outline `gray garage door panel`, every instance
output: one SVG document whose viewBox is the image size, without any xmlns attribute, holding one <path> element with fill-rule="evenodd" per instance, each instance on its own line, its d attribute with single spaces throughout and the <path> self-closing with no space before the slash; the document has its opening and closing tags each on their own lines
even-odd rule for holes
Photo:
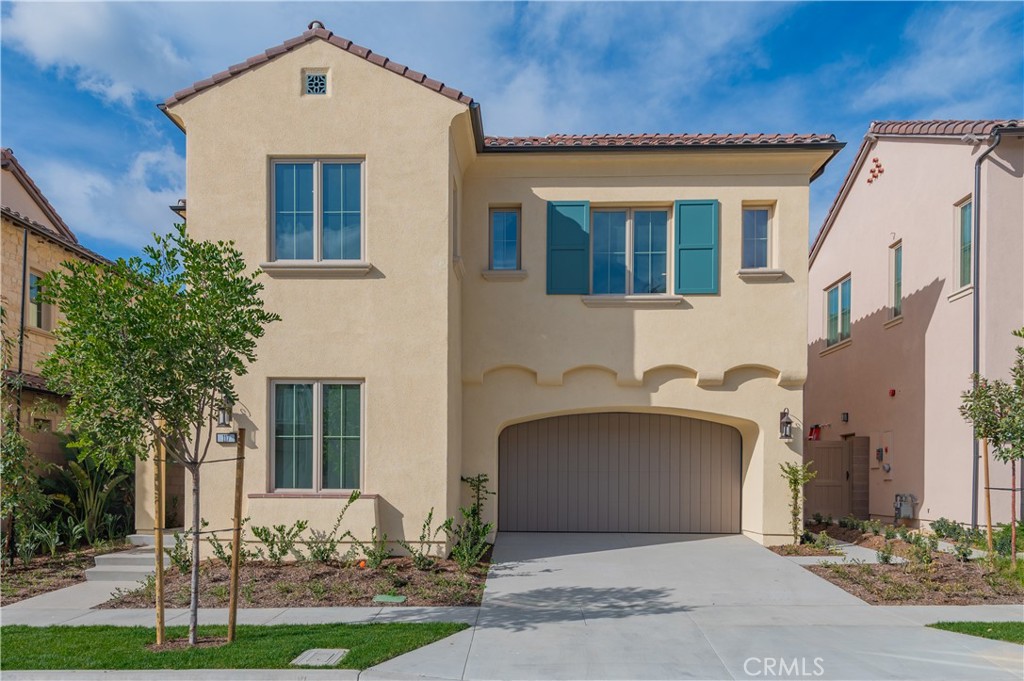
<svg viewBox="0 0 1024 681">
<path fill-rule="evenodd" d="M 720 533 L 740 532 L 741 435 L 736 429 L 721 424 L 675 416 L 652 414 L 602 413 L 555 417 L 509 426 L 499 436 L 499 530 L 508 531 Z"/>
</svg>

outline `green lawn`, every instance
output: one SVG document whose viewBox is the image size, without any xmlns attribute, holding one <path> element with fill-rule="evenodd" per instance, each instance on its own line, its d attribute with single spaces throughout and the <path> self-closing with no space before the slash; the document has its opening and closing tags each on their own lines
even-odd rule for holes
<svg viewBox="0 0 1024 681">
<path fill-rule="evenodd" d="M 1009 621 L 1011 622 L 939 622 L 928 626 L 943 630 L 1014 643 L 1024 644 L 1024 622 Z"/>
<path fill-rule="evenodd" d="M 468 627 L 462 623 L 376 623 L 372 624 L 346 624 L 239 626 L 235 642 L 225 646 L 155 652 L 145 647 L 155 642 L 155 629 L 146 627 L 93 626 L 59 627 L 0 626 L 0 670 L 24 669 L 51 670 L 69 669 L 215 669 L 278 669 L 289 668 L 290 661 L 306 650 L 314 648 L 346 648 L 350 651 L 337 668 L 364 669 L 451 635 Z M 226 626 L 200 626 L 200 636 L 226 636 Z M 168 639 L 187 637 L 187 627 L 167 627 Z"/>
</svg>

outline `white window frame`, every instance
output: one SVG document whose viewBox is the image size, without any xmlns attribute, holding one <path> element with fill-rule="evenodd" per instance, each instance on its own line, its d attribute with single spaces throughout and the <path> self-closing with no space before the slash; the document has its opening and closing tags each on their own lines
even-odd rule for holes
<svg viewBox="0 0 1024 681">
<path fill-rule="evenodd" d="M 598 207 L 591 206 L 589 218 L 589 287 L 590 295 L 603 297 L 642 296 L 674 296 L 674 270 L 675 250 L 673 211 L 672 206 L 656 205 L 647 206 L 643 205 L 603 205 Z M 642 293 L 638 294 L 633 291 L 634 237 L 634 211 L 651 212 L 664 212 L 666 216 L 666 284 L 664 293 Z M 594 218 L 597 213 L 626 211 L 626 293 L 594 293 Z"/>
<path fill-rule="evenodd" d="M 824 289 L 823 302 L 823 311 L 824 335 L 826 350 L 840 346 L 852 338 L 852 328 L 854 319 L 852 313 L 852 273 L 847 273 Z M 838 304 L 837 337 L 835 343 L 829 343 L 829 324 L 828 301 L 829 294 L 833 289 L 837 290 Z M 850 282 L 850 335 L 842 339 L 842 296 L 841 285 L 845 282 Z"/>
<path fill-rule="evenodd" d="M 307 264 L 311 262 L 331 264 L 339 264 L 363 262 L 366 260 L 366 236 L 367 232 L 366 219 L 366 163 L 364 157 L 341 156 L 339 157 L 275 157 L 270 160 L 268 182 L 269 191 L 268 240 L 269 262 L 286 264 Z M 360 169 L 360 252 L 357 258 L 335 259 L 324 259 L 322 249 L 323 233 L 322 180 L 322 165 L 329 164 L 359 163 Z M 280 164 L 313 164 L 313 214 L 314 250 L 312 259 L 278 259 L 276 252 L 276 167 Z"/>
<path fill-rule="evenodd" d="M 270 379 L 268 390 L 268 472 L 269 488 L 272 493 L 327 494 L 351 493 L 355 489 L 345 488 L 323 488 L 322 462 L 323 450 L 323 404 L 322 387 L 326 385 L 360 385 L 360 425 L 359 476 L 360 490 L 365 486 L 366 416 L 366 385 L 364 379 L 317 379 L 303 377 Z M 276 385 L 313 384 L 313 486 L 309 488 L 280 488 L 276 486 L 276 449 L 275 445 Z"/>
<path fill-rule="evenodd" d="M 741 204 L 740 227 L 740 272 L 756 272 L 764 270 L 772 270 L 777 268 L 775 225 L 775 201 L 745 201 Z M 743 266 L 743 261 L 745 241 L 743 233 L 743 220 L 746 210 L 767 210 L 767 223 L 766 264 L 762 267 L 747 268 Z"/>
<path fill-rule="evenodd" d="M 488 268 L 490 271 L 513 272 L 518 272 L 522 270 L 522 243 L 523 237 L 522 214 L 521 206 L 510 206 L 494 205 L 488 207 L 488 225 L 487 229 L 488 249 Z M 516 240 L 517 251 L 516 254 L 516 266 L 512 269 L 495 270 L 494 265 L 494 254 L 493 250 L 494 242 L 494 226 L 493 217 L 496 212 L 506 213 L 511 212 L 516 214 L 517 233 Z"/>
<path fill-rule="evenodd" d="M 889 266 L 888 294 L 889 300 L 889 319 L 892 320 L 902 317 L 903 313 L 903 303 L 906 297 L 903 293 L 904 287 L 903 248 L 902 240 L 898 240 L 889 246 L 888 252 Z M 900 267 L 900 294 L 898 302 L 895 289 L 896 285 L 896 255 L 897 249 L 900 253 L 901 258 Z M 899 310 L 897 313 L 897 301 L 899 304 Z"/>
<path fill-rule="evenodd" d="M 974 237 L 975 231 L 973 227 L 975 216 L 976 207 L 974 206 L 973 195 L 968 195 L 954 204 L 953 229 L 953 283 L 952 290 L 954 294 L 972 290 L 975 281 L 974 264 L 974 250 L 977 246 Z M 971 255 L 969 260 L 970 276 L 967 284 L 961 284 L 962 270 L 961 264 L 962 210 L 966 205 L 971 205 Z"/>
</svg>

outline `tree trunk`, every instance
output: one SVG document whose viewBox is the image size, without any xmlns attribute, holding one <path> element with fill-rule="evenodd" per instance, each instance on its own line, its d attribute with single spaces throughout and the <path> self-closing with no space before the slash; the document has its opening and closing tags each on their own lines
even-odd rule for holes
<svg viewBox="0 0 1024 681">
<path fill-rule="evenodd" d="M 197 641 L 198 607 L 199 593 L 199 571 L 200 531 L 201 527 L 200 520 L 200 475 L 198 464 L 190 467 L 192 480 L 192 562 L 191 569 L 189 631 L 189 645 L 195 645 Z"/>
<path fill-rule="evenodd" d="M 1016 497 L 1017 480 L 1016 469 L 1016 460 L 1011 460 L 1011 560 L 1012 566 L 1016 570 L 1017 562 L 1017 534 Z"/>
</svg>

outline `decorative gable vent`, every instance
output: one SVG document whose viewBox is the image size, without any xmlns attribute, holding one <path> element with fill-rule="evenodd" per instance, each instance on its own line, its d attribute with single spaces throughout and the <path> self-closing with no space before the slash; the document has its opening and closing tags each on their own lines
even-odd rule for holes
<svg viewBox="0 0 1024 681">
<path fill-rule="evenodd" d="M 326 95 L 327 91 L 327 77 L 326 73 L 305 73 L 305 89 L 304 91 L 306 95 Z"/>
</svg>

